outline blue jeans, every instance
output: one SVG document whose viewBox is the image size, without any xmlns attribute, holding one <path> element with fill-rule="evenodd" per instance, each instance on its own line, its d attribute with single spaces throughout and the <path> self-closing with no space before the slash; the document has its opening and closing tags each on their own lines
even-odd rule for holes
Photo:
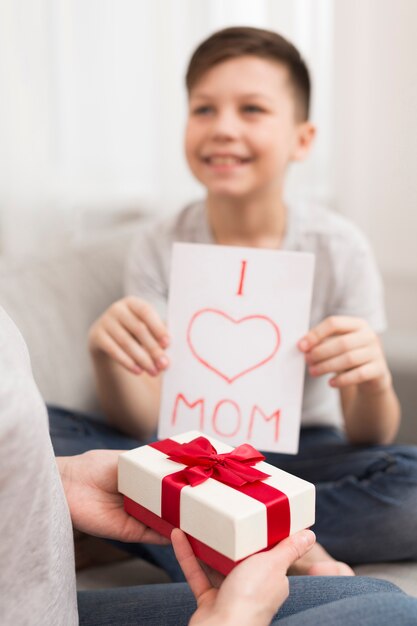
<svg viewBox="0 0 417 626">
<path fill-rule="evenodd" d="M 417 560 L 417 447 L 409 445 L 361 446 L 349 444 L 341 432 L 331 428 L 306 428 L 301 430 L 300 449 L 297 456 L 264 453 L 268 462 L 315 484 L 317 492 L 316 523 L 313 528 L 319 541 L 334 558 L 347 562 L 352 565 L 403 560 Z"/>
<path fill-rule="evenodd" d="M 316 523 L 313 527 L 319 541 L 334 558 L 353 564 L 370 563 L 399 560 L 417 560 L 417 447 L 396 445 L 382 446 L 354 446 L 348 443 L 342 433 L 333 428 L 322 427 L 301 429 L 299 453 L 295 456 L 271 453 L 265 453 L 267 461 L 291 473 L 314 483 L 317 489 Z M 71 455 L 95 448 L 112 448 L 129 449 L 143 443 L 122 434 L 113 428 L 90 418 L 54 407 L 49 407 L 51 437 L 56 455 Z M 170 547 L 126 545 L 127 549 L 164 568 L 175 582 L 184 581 L 183 577 Z"/>
<path fill-rule="evenodd" d="M 295 577 L 290 579 L 290 595 L 271 623 L 283 626 L 332 626 L 339 624 L 346 626 L 356 626 L 361 623 L 370 626 L 411 626 L 417 624 L 417 600 L 406 595 L 393 585 L 385 581 L 359 577 Z M 197 605 L 187 584 L 157 585 L 78 592 L 78 602 L 80 626 L 115 626 L 119 624 L 125 626 L 186 626 Z"/>
</svg>

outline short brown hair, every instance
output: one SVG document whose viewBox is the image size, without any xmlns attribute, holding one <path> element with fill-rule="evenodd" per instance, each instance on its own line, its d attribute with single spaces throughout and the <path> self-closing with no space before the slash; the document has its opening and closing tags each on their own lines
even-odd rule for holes
<svg viewBox="0 0 417 626">
<path fill-rule="evenodd" d="M 311 85 L 308 69 L 297 48 L 279 34 L 272 31 L 250 27 L 231 27 L 216 32 L 200 44 L 191 57 L 186 74 L 186 85 L 189 93 L 204 73 L 216 65 L 227 60 L 248 55 L 275 61 L 285 66 L 288 70 L 290 81 L 294 90 L 298 114 L 302 120 L 308 119 L 309 113 Z"/>
</svg>

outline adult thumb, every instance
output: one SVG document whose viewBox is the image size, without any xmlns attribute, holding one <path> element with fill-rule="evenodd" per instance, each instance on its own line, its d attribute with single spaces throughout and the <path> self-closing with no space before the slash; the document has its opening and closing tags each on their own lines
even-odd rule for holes
<svg viewBox="0 0 417 626">
<path fill-rule="evenodd" d="M 286 571 L 294 562 L 306 554 L 311 549 L 315 542 L 316 538 L 314 532 L 308 529 L 298 532 L 285 539 L 272 549 L 270 551 L 270 555 L 279 563 L 280 567 Z"/>
</svg>

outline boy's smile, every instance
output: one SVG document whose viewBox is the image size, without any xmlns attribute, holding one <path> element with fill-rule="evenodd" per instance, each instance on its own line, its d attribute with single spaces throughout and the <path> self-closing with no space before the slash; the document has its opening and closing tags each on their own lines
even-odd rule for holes
<svg viewBox="0 0 417 626">
<path fill-rule="evenodd" d="M 207 189 L 209 196 L 227 198 L 261 197 L 265 192 L 269 195 L 274 190 L 281 196 L 286 168 L 290 161 L 304 158 L 306 144 L 303 132 L 306 126 L 311 127 L 310 123 L 297 121 L 295 99 L 286 68 L 278 63 L 257 57 L 243 56 L 220 63 L 206 71 L 191 91 L 189 99 L 189 113 L 185 139 L 186 156 L 191 169 L 196 177 Z"/>
</svg>

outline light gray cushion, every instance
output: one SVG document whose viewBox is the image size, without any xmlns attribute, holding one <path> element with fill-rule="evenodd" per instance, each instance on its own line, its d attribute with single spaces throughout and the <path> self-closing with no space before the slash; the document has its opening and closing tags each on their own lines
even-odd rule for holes
<svg viewBox="0 0 417 626">
<path fill-rule="evenodd" d="M 75 409 L 96 412 L 98 408 L 87 345 L 87 336 L 90 325 L 111 303 L 122 296 L 122 279 L 124 259 L 131 235 L 124 229 L 117 229 L 110 235 L 86 243 L 72 246 L 55 257 L 16 260 L 0 259 L 0 302 L 22 332 L 28 346 L 35 378 L 44 399 L 48 402 Z"/>
</svg>

